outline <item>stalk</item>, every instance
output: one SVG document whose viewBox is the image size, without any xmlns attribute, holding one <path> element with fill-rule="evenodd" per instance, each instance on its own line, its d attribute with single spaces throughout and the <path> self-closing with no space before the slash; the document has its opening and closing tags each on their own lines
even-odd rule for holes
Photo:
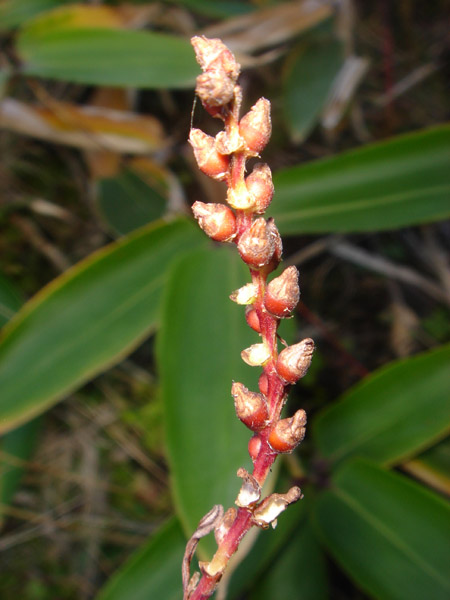
<svg viewBox="0 0 450 600">
<path fill-rule="evenodd" d="M 295 486 L 284 494 L 274 493 L 261 500 L 261 489 L 277 454 L 292 452 L 305 435 L 306 413 L 299 409 L 292 418 L 280 419 L 290 386 L 306 374 L 315 344 L 309 338 L 279 352 L 277 330 L 281 318 L 289 317 L 299 300 L 298 271 L 291 266 L 269 282 L 268 277 L 281 261 L 282 243 L 275 222 L 261 218 L 273 198 L 273 185 L 268 164 L 256 165 L 251 174 L 246 177 L 246 160 L 259 155 L 269 140 L 271 132 L 270 107 L 268 100 L 262 98 L 240 119 L 242 93 L 237 81 L 241 69 L 231 52 L 220 40 L 195 37 L 191 40 L 203 73 L 197 79 L 196 91 L 205 109 L 214 117 L 224 121 L 224 129 L 214 139 L 198 130 L 191 130 L 190 141 L 200 169 L 210 177 L 228 183 L 227 205 L 194 202 L 193 212 L 203 230 L 215 241 L 235 243 L 243 261 L 249 266 L 251 283 L 232 293 L 230 298 L 246 307 L 246 322 L 260 335 L 260 342 L 242 351 L 241 356 L 246 363 L 263 368 L 259 383 L 259 392 L 252 392 L 236 381 L 232 387 L 237 416 L 254 434 L 249 443 L 249 451 L 253 464 L 252 474 L 240 468 L 237 475 L 244 480 L 234 506 L 224 513 L 223 506 L 217 505 L 202 519 L 187 545 L 183 565 L 184 600 L 206 600 L 212 596 L 232 555 L 236 552 L 243 537 L 254 526 L 265 528 L 276 525 L 276 519 L 287 506 L 302 497 L 301 490 Z M 213 530 L 219 547 L 211 561 L 199 563 L 201 574 L 190 575 L 190 563 L 199 539 Z"/>
</svg>

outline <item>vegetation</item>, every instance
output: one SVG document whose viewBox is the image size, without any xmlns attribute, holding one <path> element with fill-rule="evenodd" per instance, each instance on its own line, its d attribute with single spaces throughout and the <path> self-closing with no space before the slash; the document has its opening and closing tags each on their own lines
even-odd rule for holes
<svg viewBox="0 0 450 600">
<path fill-rule="evenodd" d="M 257 375 L 239 356 L 259 337 L 245 325 L 242 309 L 227 297 L 248 282 L 248 271 L 230 244 L 215 245 L 198 229 L 189 209 L 194 202 L 214 203 L 225 197 L 225 187 L 199 173 L 186 140 L 192 127 L 215 137 L 219 125 L 193 102 L 195 79 L 200 71 L 188 40 L 194 34 L 223 39 L 234 51 L 243 70 L 244 115 L 261 96 L 271 99 L 273 134 L 262 159 L 272 167 L 275 198 L 266 215 L 274 218 L 284 242 L 283 268 L 298 266 L 302 295 L 294 319 L 284 319 L 279 335 L 291 345 L 313 337 L 316 348 L 310 370 L 290 394 L 287 418 L 304 408 L 309 416 L 306 436 L 298 451 L 279 458 L 262 493 L 301 487 L 304 497 L 279 517 L 277 528 L 246 537 L 216 592 L 219 599 L 329 598 L 448 599 L 448 465 L 450 301 L 448 247 L 450 129 L 446 120 L 444 3 L 354 3 L 312 3 L 188 1 L 169 3 L 76 3 L 53 0 L 4 0 L 0 4 L 0 147 L 0 311 L 1 551 L 0 582 L 3 598 L 179 599 L 182 595 L 181 565 L 186 543 L 213 505 L 233 506 L 238 490 L 237 468 L 252 469 L 247 447 L 250 436 L 235 415 L 230 390 L 232 379 L 250 390 L 258 390 Z M 199 560 L 210 560 L 217 546 L 210 535 L 199 542 Z"/>
</svg>

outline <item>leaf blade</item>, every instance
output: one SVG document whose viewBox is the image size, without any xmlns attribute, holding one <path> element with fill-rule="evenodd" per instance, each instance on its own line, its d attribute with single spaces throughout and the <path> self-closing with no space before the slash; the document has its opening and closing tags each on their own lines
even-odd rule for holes
<svg viewBox="0 0 450 600">
<path fill-rule="evenodd" d="M 385 465 L 395 464 L 417 452 L 445 434 L 450 418 L 450 405 L 448 394 L 450 379 L 448 364 L 450 357 L 450 344 L 439 348 L 389 365 L 379 370 L 355 386 L 334 404 L 321 412 L 313 422 L 313 435 L 322 455 L 332 462 L 339 462 L 351 456 L 364 456 Z"/>
<path fill-rule="evenodd" d="M 49 78 L 86 84 L 147 88 L 181 88 L 193 86 L 199 70 L 188 41 L 166 34 L 103 28 L 65 28 L 49 27 L 48 32 L 40 23 L 41 28 L 25 27 L 19 34 L 17 40 L 17 50 L 23 62 L 22 70 L 25 75 Z"/>
<path fill-rule="evenodd" d="M 250 276 L 236 255 L 223 247 L 219 249 L 209 248 L 186 257 L 175 267 L 168 285 L 163 312 L 163 325 L 158 335 L 157 355 L 161 378 L 161 392 L 164 399 L 167 446 L 172 475 L 172 484 L 177 512 L 186 532 L 190 535 L 200 519 L 216 504 L 227 506 L 233 503 L 240 485 L 235 473 L 239 466 L 250 467 L 247 445 L 250 434 L 236 417 L 230 391 L 233 378 L 256 389 L 256 374 L 240 359 L 240 351 L 256 340 L 245 324 L 242 308 L 229 301 L 229 293 L 244 283 Z M 211 551 L 215 545 L 212 540 L 208 546 Z"/>
<path fill-rule="evenodd" d="M 316 515 L 316 520 L 325 542 L 334 556 L 362 587 L 372 595 L 390 600 L 420 599 L 428 595 L 434 598 L 445 600 L 450 590 L 450 582 L 446 574 L 446 566 L 450 552 L 450 543 L 442 525 L 450 520 L 449 505 L 424 488 L 395 473 L 390 473 L 375 465 L 363 460 L 356 460 L 345 463 L 333 478 L 332 487 L 319 498 Z"/>
<path fill-rule="evenodd" d="M 131 598 L 135 600 L 147 600 L 151 598 L 163 598 L 167 600 L 178 600 L 182 594 L 181 571 L 181 564 L 186 542 L 180 524 L 176 519 L 172 518 L 158 530 L 156 534 L 137 551 L 130 558 L 112 577 L 100 591 L 96 598 L 98 600 L 127 600 Z"/>
<path fill-rule="evenodd" d="M 192 223 L 182 220 L 167 223 L 158 222 L 142 229 L 98 251 L 49 284 L 30 301 L 4 329 L 0 342 L 0 385 L 2 392 L 0 399 L 0 431 L 8 430 L 40 413 L 76 387 L 117 361 L 140 343 L 156 326 L 159 315 L 159 304 L 169 265 L 186 250 L 204 243 L 203 238 Z"/>
<path fill-rule="evenodd" d="M 447 168 L 450 151 L 450 126 L 443 125 L 438 127 L 400 136 L 332 157 L 277 172 L 273 179 L 278 198 L 271 211 L 282 234 L 291 234 L 336 231 L 345 232 L 390 229 L 447 218 L 450 213 L 448 198 L 450 187 Z"/>
</svg>

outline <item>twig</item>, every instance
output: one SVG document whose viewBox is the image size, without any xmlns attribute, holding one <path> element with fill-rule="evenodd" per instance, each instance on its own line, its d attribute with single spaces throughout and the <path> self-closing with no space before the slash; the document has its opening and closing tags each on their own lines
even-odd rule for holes
<svg viewBox="0 0 450 600">
<path fill-rule="evenodd" d="M 330 252 L 339 257 L 379 273 L 383 275 L 414 286 L 420 289 L 435 299 L 450 306 L 450 296 L 436 284 L 418 273 L 411 268 L 396 264 L 381 256 L 372 254 L 353 245 L 348 242 L 341 241 L 331 247 Z"/>
</svg>

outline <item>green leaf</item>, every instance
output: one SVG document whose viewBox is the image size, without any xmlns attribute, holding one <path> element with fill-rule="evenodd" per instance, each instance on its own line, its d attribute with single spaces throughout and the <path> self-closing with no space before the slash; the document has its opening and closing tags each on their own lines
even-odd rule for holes
<svg viewBox="0 0 450 600">
<path fill-rule="evenodd" d="M 136 87 L 145 88 L 181 88 L 193 86 L 199 71 L 192 48 L 187 40 L 164 34 L 108 28 L 72 28 L 61 25 L 60 29 L 53 23 L 49 12 L 49 27 L 45 28 L 45 16 L 39 18 L 39 26 L 34 22 L 22 29 L 17 38 L 17 52 L 23 62 L 22 71 L 25 75 L 50 78 L 87 84 Z"/>
<path fill-rule="evenodd" d="M 274 176 L 276 195 L 271 211 L 282 234 L 296 234 L 310 232 L 348 232 L 390 229 L 443 219 L 450 216 L 448 163 L 450 156 L 450 125 L 444 125 L 435 128 L 401 136 L 325 159 L 279 171 Z"/>
<path fill-rule="evenodd" d="M 182 597 L 181 565 L 186 543 L 179 521 L 173 518 L 164 525 L 142 548 L 138 550 L 120 570 L 114 574 L 96 597 L 96 600 L 148 600 L 153 599 L 178 600 Z"/>
<path fill-rule="evenodd" d="M 313 436 L 322 455 L 331 461 L 338 462 L 350 456 L 364 456 L 386 465 L 395 464 L 429 445 L 448 431 L 450 420 L 450 371 L 448 367 L 450 359 L 450 344 L 437 349 L 403 360 L 392 363 L 374 373 L 352 388 L 342 399 L 320 413 L 313 424 Z"/>
<path fill-rule="evenodd" d="M 329 94 L 334 80 L 343 62 L 342 43 L 330 36 L 311 38 L 307 40 L 295 51 L 295 55 L 289 58 L 288 71 L 284 82 L 283 101 L 284 114 L 290 137 L 297 143 L 305 139 L 314 127 L 318 119 Z"/>
<path fill-rule="evenodd" d="M 0 431 L 11 429 L 45 410 L 71 391 L 129 353 L 157 327 L 161 294 L 169 265 L 188 249 L 204 243 L 204 237 L 192 223 L 180 220 L 169 223 L 157 223 L 142 229 L 95 253 L 52 282 L 30 301 L 4 329 L 0 344 Z"/>
<path fill-rule="evenodd" d="M 0 272 L 0 327 L 2 327 L 15 313 L 20 308 L 23 303 L 23 296 L 15 286 L 5 277 Z"/>
<path fill-rule="evenodd" d="M 240 486 L 236 473 L 239 467 L 251 468 L 247 449 L 250 432 L 236 417 L 230 391 L 232 380 L 239 381 L 253 389 L 257 389 L 258 370 L 245 365 L 240 356 L 241 350 L 258 341 L 257 335 L 246 326 L 243 309 L 229 300 L 229 294 L 249 280 L 248 270 L 244 267 L 237 254 L 227 247 L 216 249 L 212 247 L 187 256 L 176 265 L 171 275 L 164 303 L 162 325 L 158 337 L 157 352 L 165 411 L 167 447 L 171 469 L 173 490 L 177 511 L 186 532 L 190 535 L 202 517 L 216 504 L 229 506 L 233 504 Z M 206 540 L 211 550 L 216 546 L 212 538 Z"/>
<path fill-rule="evenodd" d="M 23 461 L 27 461 L 33 452 L 40 427 L 40 419 L 36 419 L 0 437 L 0 505 L 9 505 L 14 496 L 24 471 Z M 0 326 L 7 322 L 21 306 L 23 302 L 23 296 L 15 286 L 0 274 Z M 2 523 L 2 510 L 0 506 L 0 527 Z"/>
<path fill-rule="evenodd" d="M 72 0 L 3 0 L 0 5 L 0 30 L 5 30 L 13 28 L 21 24 L 40 13 L 60 6 L 71 1 Z"/>
<path fill-rule="evenodd" d="M 131 170 L 126 170 L 116 177 L 103 179 L 99 182 L 97 200 L 101 214 L 106 222 L 112 230 L 120 235 L 128 233 L 162 216 L 166 209 L 166 200 L 157 189 L 149 186 L 144 180 Z"/>
<path fill-rule="evenodd" d="M 398 474 L 387 472 L 377 466 L 361 460 L 355 460 L 344 465 L 333 478 L 331 488 L 318 499 L 316 519 L 324 540 L 335 558 L 363 589 L 373 596 L 385 600 L 422 600 L 427 597 L 436 600 L 447 600 L 450 596 L 450 583 L 448 565 L 450 553 L 450 540 L 447 529 L 450 524 L 450 511 L 448 503 L 419 485 Z"/>
<path fill-rule="evenodd" d="M 303 520 L 301 524 L 294 530 L 290 540 L 284 544 L 274 562 L 267 568 L 250 595 L 250 600 L 298 599 L 305 600 L 326 600 L 329 596 L 327 576 L 324 557 L 309 520 Z"/>
<path fill-rule="evenodd" d="M 450 437 L 447 438 L 418 456 L 402 464 L 402 468 L 415 477 L 440 492 L 450 497 Z"/>
</svg>

